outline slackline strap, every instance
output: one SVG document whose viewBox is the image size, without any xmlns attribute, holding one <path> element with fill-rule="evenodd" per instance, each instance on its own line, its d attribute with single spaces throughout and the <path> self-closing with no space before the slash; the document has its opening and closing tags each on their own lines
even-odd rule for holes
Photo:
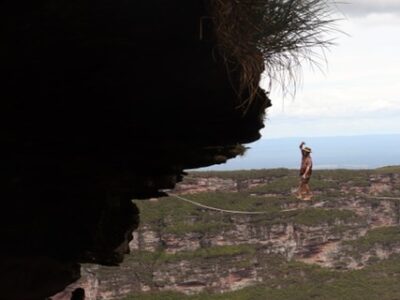
<svg viewBox="0 0 400 300">
<path fill-rule="evenodd" d="M 183 197 L 172 193 L 167 193 L 171 196 L 181 200 L 192 204 L 196 206 L 211 210 L 223 212 L 233 214 L 240 214 L 255 215 L 259 215 L 271 213 L 268 211 L 261 211 L 257 212 L 243 211 L 227 210 L 219 208 L 208 206 Z M 282 210 L 279 212 L 287 212 L 291 211 L 300 210 L 297 208 L 294 209 Z"/>
<path fill-rule="evenodd" d="M 181 200 L 194 205 L 200 207 L 211 210 L 234 214 L 259 215 L 271 213 L 268 211 L 257 211 L 259 212 L 251 211 L 243 211 L 227 210 L 219 208 L 208 206 L 194 201 L 178 195 L 169 192 L 168 194 L 173 197 L 177 199 Z M 370 198 L 373 199 L 392 200 L 400 200 L 400 197 L 377 197 L 372 196 L 366 198 Z M 295 208 L 293 209 L 282 210 L 279 212 L 287 212 L 294 211 L 302 209 L 303 208 Z"/>
</svg>

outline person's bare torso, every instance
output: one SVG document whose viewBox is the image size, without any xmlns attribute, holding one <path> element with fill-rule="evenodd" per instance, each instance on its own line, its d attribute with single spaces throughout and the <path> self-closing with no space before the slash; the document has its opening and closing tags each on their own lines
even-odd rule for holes
<svg viewBox="0 0 400 300">
<path fill-rule="evenodd" d="M 300 172 L 300 176 L 304 176 L 305 175 L 306 177 L 310 177 L 312 173 L 312 161 L 311 156 L 303 156 L 302 158 Z"/>
</svg>

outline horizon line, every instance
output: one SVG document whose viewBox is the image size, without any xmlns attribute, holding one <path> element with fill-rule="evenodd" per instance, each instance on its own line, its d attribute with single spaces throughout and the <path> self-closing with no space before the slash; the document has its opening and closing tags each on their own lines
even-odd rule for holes
<svg viewBox="0 0 400 300">
<path fill-rule="evenodd" d="M 365 134 L 361 134 L 341 135 L 328 135 L 308 136 L 294 136 L 274 137 L 262 137 L 258 140 L 251 143 L 254 143 L 263 140 L 270 140 L 287 139 L 291 139 L 298 138 L 302 139 L 317 138 L 346 138 L 353 137 L 382 136 L 393 136 L 400 135 L 400 131 L 399 133 L 381 133 Z"/>
</svg>

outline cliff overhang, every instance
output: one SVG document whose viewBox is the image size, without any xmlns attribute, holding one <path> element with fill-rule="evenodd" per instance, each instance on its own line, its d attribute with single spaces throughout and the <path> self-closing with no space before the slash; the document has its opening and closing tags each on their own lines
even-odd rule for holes
<svg viewBox="0 0 400 300">
<path fill-rule="evenodd" d="M 204 1 L 153 1 L 78 1 L 43 1 L 21 5 L 12 1 L 3 1 L 0 6 L 1 32 L 0 72 L 2 77 L 1 140 L 4 158 L 2 165 L 2 205 L 1 227 L 2 245 L 0 252 L 2 295 L 7 299 L 41 299 L 56 293 L 79 278 L 79 263 L 88 262 L 109 265 L 118 264 L 128 250 L 128 243 L 139 221 L 139 213 L 130 200 L 161 196 L 160 189 L 171 188 L 182 178 L 184 170 L 223 162 L 243 152 L 242 143 L 248 143 L 260 138 L 265 108 L 271 105 L 263 90 L 257 87 L 250 103 L 242 107 L 243 99 L 249 99 L 249 90 L 238 92 L 235 87 L 241 74 L 239 70 L 227 69 L 227 63 L 216 49 L 216 40 L 209 28 L 198 27 L 203 17 L 209 14 Z M 200 37 L 200 29 L 207 38 Z"/>
</svg>

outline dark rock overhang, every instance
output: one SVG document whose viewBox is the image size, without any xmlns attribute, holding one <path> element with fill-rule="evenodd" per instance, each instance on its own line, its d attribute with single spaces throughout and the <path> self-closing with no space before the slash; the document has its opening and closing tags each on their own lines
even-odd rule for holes
<svg viewBox="0 0 400 300">
<path fill-rule="evenodd" d="M 258 84 L 265 62 L 270 79 L 282 70 L 290 70 L 313 52 L 308 47 L 330 45 L 319 36 L 329 28 L 328 0 L 191 0 L 174 1 L 160 0 L 133 1 L 43 0 L 27 3 L 5 0 L 0 3 L 0 72 L 2 86 L 0 107 L 2 163 L 1 170 L 1 202 L 0 233 L 1 298 L 31 300 L 44 298 L 61 290 L 79 277 L 79 262 L 91 262 L 109 265 L 118 264 L 122 259 L 132 232 L 139 224 L 139 212 L 130 199 L 143 199 L 162 195 L 161 189 L 171 188 L 183 177 L 184 170 L 223 162 L 242 153 L 245 149 L 242 144 L 258 140 L 263 125 L 265 109 L 272 104 Z"/>
<path fill-rule="evenodd" d="M 5 299 L 41 299 L 55 293 L 79 277 L 79 262 L 118 264 L 126 251 L 131 231 L 139 225 L 138 212 L 130 199 L 160 196 L 159 189 L 170 188 L 182 178 L 183 170 L 220 163 L 243 152 L 242 144 L 257 140 L 263 124 L 264 111 L 270 104 L 263 90 L 258 88 L 250 104 L 240 106 L 250 92 L 245 90 L 240 96 L 235 87 L 239 83 L 240 71 L 229 67 L 216 49 L 215 37 L 210 28 L 201 24 L 202 17 L 209 15 L 203 1 L 43 1 L 28 3 L 3 1 L 0 6 L 1 37 L 0 70 L 2 83 L 1 120 L 1 146 L 4 154 L 1 171 L 2 210 L 0 228 L 2 239 L 0 254 L 2 292 Z"/>
</svg>

